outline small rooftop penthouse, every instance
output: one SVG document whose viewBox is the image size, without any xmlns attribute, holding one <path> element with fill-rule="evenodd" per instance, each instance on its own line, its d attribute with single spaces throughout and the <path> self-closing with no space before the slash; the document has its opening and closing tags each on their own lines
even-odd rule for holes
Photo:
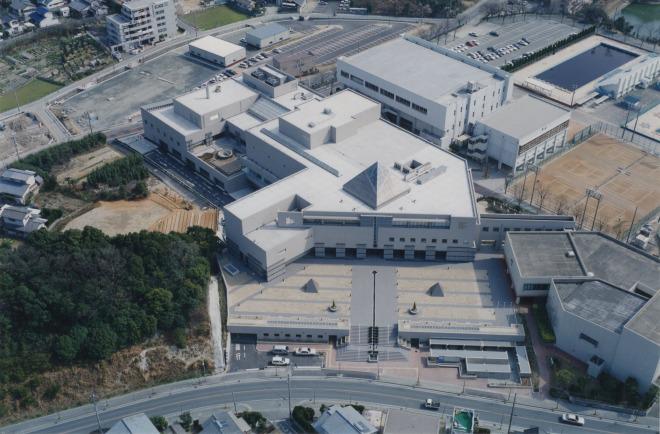
<svg viewBox="0 0 660 434">
<path fill-rule="evenodd" d="M 362 257 L 368 253 L 388 256 L 399 250 L 436 259 L 460 260 L 474 258 L 477 216 L 471 176 L 465 161 L 381 119 L 379 104 L 348 89 L 322 100 L 314 99 L 299 105 L 292 112 L 251 129 L 246 136 L 248 175 L 254 184 L 266 187 L 227 206 L 225 212 L 227 238 L 231 246 L 243 255 L 258 272 L 269 280 L 281 275 L 286 264 L 307 253 L 322 253 L 327 248 L 337 249 L 340 255 Z"/>
</svg>

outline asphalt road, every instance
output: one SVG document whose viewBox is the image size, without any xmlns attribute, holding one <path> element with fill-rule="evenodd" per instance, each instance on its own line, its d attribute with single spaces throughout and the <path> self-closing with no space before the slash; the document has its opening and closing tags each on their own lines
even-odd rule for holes
<svg viewBox="0 0 660 434">
<path fill-rule="evenodd" d="M 507 426 L 512 404 L 508 402 L 456 394 L 441 393 L 430 390 L 375 381 L 330 377 L 295 377 L 291 377 L 291 395 L 293 404 L 314 399 L 318 402 L 358 402 L 419 410 L 423 401 L 430 397 L 441 401 L 442 406 L 439 412 L 446 413 L 456 406 L 475 408 L 481 421 L 496 425 Z M 126 402 L 122 397 L 113 398 L 108 408 L 100 408 L 99 416 L 103 427 L 108 427 L 124 416 L 141 412 L 151 415 L 175 415 L 187 409 L 213 408 L 232 403 L 234 399 L 240 404 L 256 408 L 262 408 L 287 399 L 287 382 L 285 378 L 256 379 L 256 374 L 254 379 L 244 379 L 239 382 L 234 381 L 191 388 L 173 388 L 145 398 Z M 603 419 L 585 414 L 586 423 L 584 427 L 572 427 L 559 422 L 560 412 L 521 405 L 517 405 L 513 413 L 512 426 L 518 429 L 537 426 L 549 432 L 561 432 L 565 434 L 593 433 L 648 434 L 657 432 L 656 427 Z M 53 415 L 29 421 L 0 430 L 3 433 L 55 433 L 86 434 L 95 429 L 97 424 L 91 405 L 60 414 L 60 419 Z"/>
</svg>

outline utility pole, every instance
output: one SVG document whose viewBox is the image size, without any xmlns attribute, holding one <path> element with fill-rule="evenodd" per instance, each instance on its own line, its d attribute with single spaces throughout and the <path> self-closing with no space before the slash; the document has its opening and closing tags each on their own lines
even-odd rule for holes
<svg viewBox="0 0 660 434">
<path fill-rule="evenodd" d="M 233 391 L 232 392 L 232 397 L 234 409 L 234 413 L 237 413 L 237 406 L 235 398 L 235 395 Z"/>
<path fill-rule="evenodd" d="M 510 418 L 507 431 L 507 434 L 510 434 L 511 432 L 512 419 L 514 414 L 515 405 L 517 396 L 518 395 L 514 393 L 514 399 L 512 405 L 511 413 L 510 414 Z"/>
<path fill-rule="evenodd" d="M 289 419 L 292 419 L 291 399 L 290 377 L 290 371 L 287 376 L 287 380 L 288 396 L 288 405 L 289 415 Z"/>
<path fill-rule="evenodd" d="M 594 198 L 597 199 L 597 203 L 596 208 L 593 219 L 591 227 L 591 229 L 589 230 L 593 231 L 593 227 L 594 228 L 597 215 L 602 197 L 602 194 L 598 192 L 594 192 Z"/>
<path fill-rule="evenodd" d="M 632 230 L 636 216 L 638 209 L 638 207 L 636 207 L 634 213 L 626 239 L 626 243 L 628 243 Z"/>
<path fill-rule="evenodd" d="M 97 406 L 96 397 L 95 391 L 93 391 L 91 397 L 93 404 L 97 421 L 98 427 L 98 432 L 101 434 L 103 433 L 101 426 L 101 424 Z"/>
<path fill-rule="evenodd" d="M 529 164 L 529 169 L 533 171 L 535 173 L 530 201 L 530 205 L 534 206 L 533 205 L 533 199 L 535 191 L 535 188 L 537 180 L 538 172 L 541 168 L 535 164 L 531 164 L 530 166 Z"/>
<path fill-rule="evenodd" d="M 12 133 L 12 139 L 15 149 L 17 160 L 20 160 L 20 156 L 16 140 L 15 133 Z"/>
<path fill-rule="evenodd" d="M 88 125 L 90 133 L 91 136 L 93 133 L 92 125 L 91 120 L 91 116 L 88 110 L 86 113 L 87 115 Z"/>
</svg>

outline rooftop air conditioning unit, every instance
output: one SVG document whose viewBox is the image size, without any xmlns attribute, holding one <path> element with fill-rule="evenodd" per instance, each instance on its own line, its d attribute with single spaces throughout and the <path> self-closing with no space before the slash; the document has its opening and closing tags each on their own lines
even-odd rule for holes
<svg viewBox="0 0 660 434">
<path fill-rule="evenodd" d="M 574 251 L 570 250 L 572 251 L 567 251 L 565 256 L 570 258 L 574 258 L 576 256 Z"/>
</svg>

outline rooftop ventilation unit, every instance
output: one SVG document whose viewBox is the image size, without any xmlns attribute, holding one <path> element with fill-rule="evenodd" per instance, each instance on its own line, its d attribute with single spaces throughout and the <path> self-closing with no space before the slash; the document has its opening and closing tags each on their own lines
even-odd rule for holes
<svg viewBox="0 0 660 434">
<path fill-rule="evenodd" d="M 332 109 L 328 107 L 325 107 L 323 110 L 323 114 L 328 115 L 332 114 Z"/>
<path fill-rule="evenodd" d="M 473 81 L 469 81 L 467 82 L 467 86 L 466 88 L 469 93 L 471 93 L 476 92 L 479 88 L 479 86 L 477 82 Z"/>
<path fill-rule="evenodd" d="M 313 122 L 309 122 L 308 125 L 309 128 L 313 128 L 317 125 Z"/>
<path fill-rule="evenodd" d="M 571 251 L 567 251 L 565 255 L 568 258 L 574 258 L 576 256 L 574 251 L 570 250 Z"/>
</svg>

